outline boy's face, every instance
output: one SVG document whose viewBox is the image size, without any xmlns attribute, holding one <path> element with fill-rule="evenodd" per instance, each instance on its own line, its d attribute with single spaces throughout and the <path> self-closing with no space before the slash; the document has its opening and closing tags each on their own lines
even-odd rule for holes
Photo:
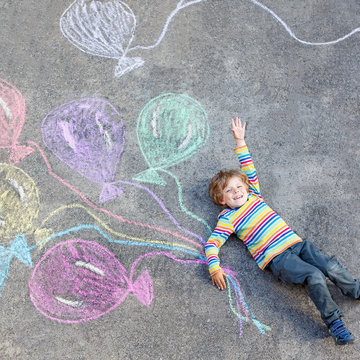
<svg viewBox="0 0 360 360">
<path fill-rule="evenodd" d="M 248 197 L 248 193 L 246 185 L 237 177 L 232 177 L 226 186 L 223 191 L 223 199 L 220 205 L 225 205 L 233 209 L 240 207 L 246 203 Z"/>
</svg>

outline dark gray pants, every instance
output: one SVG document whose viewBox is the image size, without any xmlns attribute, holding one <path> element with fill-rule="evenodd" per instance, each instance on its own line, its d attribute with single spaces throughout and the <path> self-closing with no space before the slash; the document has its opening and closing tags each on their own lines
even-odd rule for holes
<svg viewBox="0 0 360 360">
<path fill-rule="evenodd" d="M 360 285 L 359 280 L 355 280 L 343 266 L 339 263 L 335 257 L 330 258 L 322 253 L 309 241 L 303 241 L 292 246 L 276 257 L 270 262 L 269 267 L 273 274 L 279 279 L 285 282 L 293 284 L 308 284 L 308 292 L 310 297 L 320 312 L 322 318 L 326 325 L 339 318 L 343 315 L 338 306 L 332 298 L 327 286 L 325 275 L 340 289 L 344 295 L 352 297 L 356 299 L 360 299 Z"/>
</svg>

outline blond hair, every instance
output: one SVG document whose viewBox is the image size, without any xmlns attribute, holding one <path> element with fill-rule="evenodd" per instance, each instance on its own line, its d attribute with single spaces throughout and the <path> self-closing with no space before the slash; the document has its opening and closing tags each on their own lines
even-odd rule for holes
<svg viewBox="0 0 360 360">
<path fill-rule="evenodd" d="M 224 206 L 220 203 L 223 201 L 223 192 L 229 182 L 231 178 L 236 177 L 246 186 L 247 192 L 249 191 L 249 180 L 246 174 L 245 174 L 240 170 L 231 170 L 227 171 L 221 171 L 214 175 L 211 180 L 209 186 L 209 194 L 212 201 L 217 205 Z"/>
</svg>

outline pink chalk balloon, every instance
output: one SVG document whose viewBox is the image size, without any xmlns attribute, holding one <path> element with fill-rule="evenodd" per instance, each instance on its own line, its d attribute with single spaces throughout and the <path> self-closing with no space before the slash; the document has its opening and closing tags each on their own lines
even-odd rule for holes
<svg viewBox="0 0 360 360">
<path fill-rule="evenodd" d="M 21 133 L 25 119 L 25 101 L 19 90 L 11 84 L 0 78 L 0 148 L 7 148 L 11 149 L 10 158 L 10 164 L 16 164 L 22 160 L 31 153 L 34 151 L 31 147 L 18 145 L 18 139 Z"/>
<path fill-rule="evenodd" d="M 41 129 L 44 143 L 58 158 L 70 167 L 93 182 L 103 186 L 99 199 L 101 203 L 115 198 L 123 193 L 123 189 L 112 183 L 124 148 L 125 136 L 125 129 L 120 114 L 109 102 L 96 98 L 85 98 L 66 103 L 50 111 L 43 120 Z"/>
<path fill-rule="evenodd" d="M 29 290 L 31 300 L 38 311 L 48 318 L 65 323 L 75 323 L 93 320 L 106 314 L 122 303 L 129 294 L 133 293 L 140 302 L 146 306 L 151 304 L 153 297 L 153 285 L 147 269 L 132 283 L 127 276 L 126 268 L 116 259 L 114 254 L 104 247 L 95 242 L 79 239 L 74 239 L 59 243 L 47 251 L 35 267 L 29 280 Z"/>
</svg>

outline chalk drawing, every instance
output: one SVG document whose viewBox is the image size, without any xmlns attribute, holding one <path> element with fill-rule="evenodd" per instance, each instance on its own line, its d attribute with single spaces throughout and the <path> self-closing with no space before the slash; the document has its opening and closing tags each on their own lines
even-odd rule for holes
<svg viewBox="0 0 360 360">
<path fill-rule="evenodd" d="M 182 200 L 182 192 L 180 183 L 174 174 L 165 169 L 188 159 L 196 153 L 207 141 L 209 134 L 209 128 L 207 114 L 205 110 L 199 102 L 185 94 L 165 93 L 149 101 L 140 112 L 137 124 L 137 136 L 141 152 L 149 167 L 150 168 L 138 174 L 133 179 L 137 181 L 153 183 L 165 186 L 167 182 L 158 174 L 159 170 L 173 177 L 177 184 L 179 197 L 179 203 L 183 211 L 197 220 L 203 223 L 211 233 L 211 228 L 205 221 L 194 214 L 185 207 Z"/>
<path fill-rule="evenodd" d="M 86 251 L 84 256 L 71 263 L 77 275 L 85 273 L 92 276 L 80 277 L 80 281 L 70 285 L 67 276 L 59 277 L 52 274 L 53 279 L 60 280 L 60 284 L 52 284 L 51 290 L 71 288 L 75 291 L 76 298 L 73 293 L 61 293 L 51 292 L 51 300 L 56 302 L 56 308 L 50 307 L 50 311 L 42 308 L 51 302 L 48 298 L 41 282 L 47 282 L 46 271 L 53 269 L 51 261 L 43 258 L 34 269 L 33 275 L 37 269 L 40 275 L 36 280 L 40 282 L 36 289 L 40 291 L 39 303 L 34 305 L 46 316 L 62 322 L 75 322 L 91 320 L 103 315 L 117 306 L 132 292 L 144 305 L 149 306 L 153 298 L 153 292 L 152 281 L 147 270 L 134 281 L 133 277 L 135 265 L 142 259 L 151 256 L 164 256 L 184 264 L 207 264 L 201 245 L 182 235 L 168 230 L 128 220 L 105 209 L 100 208 L 91 202 L 80 192 L 53 172 L 49 163 L 40 146 L 31 141 L 26 141 L 27 146 L 33 151 L 34 146 L 39 151 L 47 166 L 49 174 L 80 196 L 86 204 L 121 221 L 139 226 L 143 226 L 170 234 L 201 248 L 202 252 L 197 251 L 187 245 L 156 240 L 141 239 L 122 234 L 129 240 L 112 240 L 99 228 L 93 225 L 81 225 L 44 238 L 45 231 L 41 240 L 31 246 L 27 245 L 27 240 L 23 232 L 18 232 L 16 236 L 7 247 L 0 245 L 0 291 L 7 276 L 11 260 L 15 257 L 28 266 L 32 266 L 31 251 L 42 246 L 49 241 L 73 231 L 80 231 L 86 229 L 97 229 L 102 236 L 114 243 L 133 246 L 154 247 L 174 251 L 179 251 L 198 258 L 192 260 L 179 259 L 172 254 L 164 251 L 147 253 L 141 256 L 133 263 L 129 276 L 120 263 L 116 263 L 120 269 L 117 278 L 114 274 L 114 264 L 104 255 L 85 247 Z M 54 144 L 58 147 L 57 141 L 65 148 L 76 154 L 81 148 L 81 140 L 87 139 L 92 130 L 77 137 L 82 128 L 74 130 L 71 120 L 72 111 L 65 111 L 65 114 L 60 111 L 59 119 L 55 116 L 56 129 L 61 135 L 57 138 L 55 130 Z M 229 303 L 232 311 L 239 320 L 241 330 L 241 321 L 252 321 L 261 333 L 272 330 L 267 326 L 259 322 L 249 310 L 241 291 L 235 274 L 232 270 L 225 268 L 230 280 Z M 111 131 L 102 117 L 101 111 L 105 108 L 99 104 L 96 115 L 92 116 L 91 111 L 86 107 L 77 113 L 89 111 L 84 118 L 93 116 L 89 128 L 92 129 L 97 126 L 100 134 L 95 135 L 103 138 L 101 153 L 112 150 L 114 140 Z M 15 175 L 8 178 L 4 175 L 5 190 L 2 194 L 4 200 L 15 191 L 19 202 L 25 202 L 28 198 L 28 191 Z M 183 227 L 173 218 L 159 198 L 146 187 L 138 184 L 120 180 L 110 185 L 114 186 L 119 183 L 139 188 L 148 192 L 161 207 L 167 215 L 179 229 L 203 242 L 202 238 Z M 188 123 L 186 133 L 177 148 L 185 152 L 192 144 L 195 126 Z M 152 118 L 153 134 L 157 139 L 161 139 L 162 133 L 162 128 L 158 126 L 158 119 L 161 115 L 161 107 Z M 108 277 L 103 267 L 97 265 L 96 260 L 103 264 L 107 264 L 113 277 L 110 282 L 97 282 Z M 65 261 L 61 251 L 55 257 L 55 261 L 61 258 L 60 269 L 67 268 L 67 261 L 72 260 L 68 257 Z M 84 310 L 85 316 L 77 317 L 76 312 L 69 315 L 69 309 Z M 2 105 L 6 115 L 10 114 L 7 106 Z M 65 206 L 61 208 L 69 208 L 80 206 L 85 209 L 82 205 L 77 204 L 72 206 Z M 35 237 L 38 230 L 31 226 L 31 230 Z M 173 176 L 169 171 L 159 168 L 158 170 Z M 97 248 L 102 246 L 96 243 L 89 242 Z M 123 287 L 118 283 L 119 279 L 123 279 Z M 89 241 L 75 239 L 76 243 Z M 62 251 L 69 255 L 68 247 Z M 235 300 L 237 310 L 232 305 Z M 57 213 L 61 209 L 56 209 L 53 214 Z M 62 306 L 68 311 L 63 313 Z M 30 277 L 30 295 L 32 290 Z M 84 299 L 89 302 L 84 304 Z M 107 113 L 106 119 L 110 118 Z M 71 155 L 69 161 L 73 160 Z M 73 168 L 78 171 L 77 167 Z"/>
<path fill-rule="evenodd" d="M 59 159 L 88 179 L 102 186 L 102 190 L 99 199 L 101 203 L 113 199 L 122 194 L 123 190 L 111 183 L 113 179 L 124 148 L 125 139 L 123 122 L 117 110 L 107 101 L 95 98 L 86 98 L 66 103 L 51 111 L 43 120 L 41 129 L 43 140 L 48 149 L 54 153 Z"/>
<path fill-rule="evenodd" d="M 29 267 L 32 264 L 26 237 L 25 235 L 32 235 L 36 242 L 40 242 L 51 233 L 51 229 L 36 227 L 40 205 L 38 189 L 32 178 L 20 168 L 7 164 L 0 164 L 0 264 L 0 291 L 8 274 L 10 264 L 14 256 Z M 8 243 L 8 239 L 13 239 L 8 246 L 2 246 Z"/>
<path fill-rule="evenodd" d="M 67 323 L 73 323 L 92 320 L 107 313 L 119 305 L 131 291 L 141 302 L 149 306 L 153 297 L 153 290 L 148 288 L 151 279 L 149 274 L 141 276 L 134 282 L 133 278 L 136 266 L 143 258 L 155 256 L 165 256 L 175 261 L 185 264 L 202 264 L 207 266 L 206 257 L 201 253 L 185 249 L 183 245 L 175 246 L 151 242 L 141 242 L 125 240 L 113 240 L 98 227 L 93 225 L 81 225 L 51 236 L 52 239 L 77 231 L 85 229 L 94 229 L 110 243 L 133 246 L 153 247 L 183 252 L 197 257 L 197 259 L 180 259 L 171 253 L 164 251 L 155 251 L 146 253 L 137 258 L 132 265 L 130 272 L 128 277 L 120 263 L 120 273 L 113 268 L 114 255 L 107 251 L 112 256 L 109 262 L 107 256 L 102 255 L 97 251 L 90 251 L 92 255 L 88 255 L 88 246 L 77 246 L 77 251 L 65 251 L 63 244 L 73 243 L 91 243 L 98 249 L 104 249 L 98 243 L 76 239 L 60 243 L 49 250 L 37 264 L 29 281 L 30 294 L 35 307 L 44 315 L 51 319 Z M 250 310 L 244 298 L 234 272 L 227 268 L 223 268 L 229 276 L 228 289 L 228 294 L 230 306 L 240 323 L 244 321 L 248 322 L 251 320 L 262 334 L 268 331 L 272 331 L 270 327 L 258 321 Z M 118 284 L 114 281 L 102 292 L 107 270 L 111 272 L 112 277 L 122 275 L 124 280 L 119 297 L 114 299 Z M 60 278 L 65 285 L 59 289 L 66 293 L 55 293 L 59 286 L 57 272 L 65 269 Z M 238 312 L 233 307 L 232 291 L 235 293 L 235 300 L 238 306 Z M 58 247 L 62 247 L 55 257 L 48 255 Z M 132 286 L 141 277 L 141 286 Z M 102 296 L 97 295 L 96 301 L 91 301 L 100 290 Z M 70 319 L 64 317 L 63 308 L 65 306 L 65 315 L 69 316 L 70 311 Z M 83 275 L 88 275 L 90 279 L 84 279 Z M 41 267 L 41 272 L 37 271 L 37 267 Z M 65 281 L 64 277 L 68 277 L 68 281 Z M 38 244 L 31 247 L 33 250 Z M 74 313 L 79 317 L 75 319 Z M 90 297 L 86 296 L 90 291 Z M 95 304 L 97 308 L 91 308 Z M 49 271 L 50 276 L 46 276 Z M 33 288 L 35 294 L 33 298 Z"/>
<path fill-rule="evenodd" d="M 18 145 L 18 139 L 21 133 L 25 118 L 25 101 L 22 95 L 18 89 L 3 79 L 0 79 L 0 148 L 7 148 L 11 150 L 10 155 L 10 164 L 16 164 L 30 154 L 33 150 L 31 147 Z"/>
<path fill-rule="evenodd" d="M 142 304 L 149 307 L 153 298 L 153 286 L 151 278 L 147 270 L 142 273 L 135 281 L 128 277 L 126 270 L 123 266 L 109 250 L 95 242 L 77 239 L 59 243 L 47 251 L 35 267 L 29 281 L 30 297 L 36 308 L 43 314 L 52 319 L 68 323 L 73 323 L 95 319 L 107 313 L 122 303 L 129 294 L 133 293 Z"/>
<path fill-rule="evenodd" d="M 176 7 L 169 16 L 158 39 L 155 44 L 148 46 L 138 46 L 130 48 L 132 42 L 136 31 L 136 18 L 130 7 L 124 2 L 117 0 L 102 1 L 88 0 L 75 0 L 65 11 L 61 17 L 60 22 L 60 28 L 62 33 L 71 43 L 82 51 L 92 55 L 110 58 L 118 59 L 118 64 L 115 70 L 115 76 L 119 77 L 135 69 L 140 67 L 144 64 L 144 60 L 139 57 L 128 57 L 127 55 L 130 51 L 140 49 L 152 49 L 159 45 L 166 33 L 172 18 L 176 15 L 178 11 L 185 8 L 190 5 L 198 3 L 207 0 L 179 1 Z"/>
<path fill-rule="evenodd" d="M 189 230 L 183 226 L 179 223 L 165 206 L 161 199 L 153 192 L 147 187 L 139 184 L 121 180 L 119 180 L 118 183 L 126 185 L 128 185 L 141 189 L 145 191 L 155 200 L 166 215 L 177 228 L 181 231 L 199 240 L 200 244 L 204 244 L 207 242 L 204 238 L 197 234 Z M 180 204 L 183 211 L 189 214 L 189 212 L 182 203 L 181 188 L 180 184 L 178 184 L 179 190 Z M 204 252 L 203 246 L 204 245 L 199 245 L 203 250 Z M 195 216 L 195 215 L 191 213 L 190 215 Z M 178 179 L 175 180 L 178 181 Z"/>
<path fill-rule="evenodd" d="M 54 214 L 63 209 L 68 208 L 79 207 L 85 210 L 111 232 L 117 235 L 124 236 L 130 240 L 114 240 L 102 231 L 98 226 L 87 224 L 77 226 L 51 235 L 46 239 L 39 243 L 29 247 L 26 242 L 26 238 L 20 233 L 8 248 L 0 247 L 0 281 L 0 291 L 7 274 L 10 262 L 12 257 L 15 256 L 28 266 L 32 266 L 30 252 L 40 247 L 45 243 L 73 232 L 95 229 L 103 238 L 112 243 L 131 246 L 152 247 L 174 251 L 179 251 L 183 253 L 197 257 L 199 260 L 187 260 L 179 259 L 170 253 L 164 252 L 151 252 L 141 256 L 138 260 L 145 257 L 157 255 L 164 255 L 176 261 L 183 263 L 196 263 L 208 265 L 204 254 L 183 244 L 171 243 L 164 241 L 140 239 L 115 232 L 83 206 L 78 204 L 68 206 L 64 206 L 60 209 L 56 210 Z M 247 323 L 250 319 L 255 324 L 261 333 L 272 330 L 268 326 L 257 321 L 254 316 L 249 310 L 244 298 L 241 292 L 239 283 L 235 277 L 236 273 L 226 267 L 225 269 L 233 283 L 229 285 L 235 293 L 235 302 L 241 304 L 243 314 L 241 314 L 240 306 L 237 312 L 232 309 L 234 314 L 238 317 L 239 321 L 245 320 Z M 85 268 L 96 273 L 101 276 L 105 272 L 100 268 L 95 266 L 87 261 L 79 259 L 75 262 L 75 266 Z M 65 306 L 71 306 L 75 308 L 79 307 L 81 302 L 73 298 L 56 295 L 55 299 Z M 135 261 L 129 277 L 132 281 L 134 267 L 138 261 Z M 229 291 L 229 303 L 232 308 L 233 299 Z M 50 219 L 51 214 L 48 218 L 43 221 L 42 225 Z M 80 320 L 83 321 L 91 320 L 91 318 Z M 141 291 L 135 294 L 142 295 Z M 108 308 L 107 312 L 112 310 Z"/>
<path fill-rule="evenodd" d="M 29 247 L 27 243 L 26 237 L 20 232 L 11 242 L 9 247 L 0 246 L 0 295 L 2 289 L 4 285 L 4 282 L 8 274 L 11 261 L 14 256 L 23 263 L 28 266 L 32 266 L 32 261 Z"/>
<path fill-rule="evenodd" d="M 33 179 L 20 168 L 6 164 L 0 164 L 0 243 L 6 240 L 14 237 L 20 232 L 24 234 L 29 234 L 35 231 L 34 225 L 37 220 L 40 205 L 38 189 Z"/>
<path fill-rule="evenodd" d="M 342 41 L 348 38 L 358 32 L 360 32 L 360 27 L 356 28 L 347 34 L 337 39 L 331 41 L 323 42 L 311 42 L 302 40 L 298 38 L 284 20 L 283 20 L 272 10 L 263 4 L 256 0 L 249 0 L 249 1 L 258 6 L 269 13 L 282 25 L 292 38 L 301 43 L 307 45 L 319 46 L 336 44 L 337 43 Z"/>
<path fill-rule="evenodd" d="M 47 242 L 76 231 L 94 229 L 99 232 L 102 236 L 110 242 L 115 242 L 127 245 L 134 245 L 148 247 L 153 247 L 153 246 L 164 249 L 178 251 L 180 250 L 185 253 L 196 256 L 200 254 L 198 249 L 195 247 L 202 248 L 201 245 L 189 240 L 194 247 L 192 247 L 179 243 L 160 240 L 155 240 L 138 238 L 114 231 L 109 226 L 81 204 L 75 204 L 71 205 L 63 206 L 54 211 L 42 222 L 41 227 L 56 214 L 65 209 L 79 208 L 84 210 L 107 230 L 117 236 L 127 239 L 119 242 L 114 241 L 103 232 L 99 227 L 92 225 L 80 225 L 55 234 L 49 234 L 50 230 L 47 231 L 46 236 L 42 233 L 42 237 L 38 237 L 37 242 L 33 246 L 28 246 L 26 237 L 20 232 L 8 247 L 0 246 L 0 294 L 7 276 L 8 274 L 10 264 L 14 256 L 30 267 L 31 263 L 32 265 L 30 252 L 38 248 L 42 248 Z M 203 248 L 201 254 L 204 258 Z"/>
<path fill-rule="evenodd" d="M 53 217 L 61 212 L 65 210 L 80 209 L 84 211 L 97 222 L 105 229 L 111 233 L 115 235 L 123 238 L 135 243 L 142 242 L 150 244 L 156 244 L 165 245 L 169 248 L 179 248 L 186 249 L 193 252 L 195 250 L 197 254 L 201 250 L 202 254 L 204 254 L 203 246 L 189 239 L 188 242 L 190 246 L 178 243 L 161 240 L 145 239 L 132 236 L 122 233 L 116 232 L 97 216 L 84 206 L 80 204 L 73 204 L 69 205 L 64 205 L 58 208 L 51 213 L 45 218 L 41 224 L 42 227 Z M 50 236 L 47 240 L 44 239 L 36 245 L 41 247 L 49 240 L 53 240 Z M 110 241 L 108 237 L 107 240 Z M 193 235 L 196 236 L 196 234 Z"/>
<path fill-rule="evenodd" d="M 45 154 L 41 148 L 38 144 L 32 141 L 26 141 L 26 143 L 30 145 L 35 147 L 39 152 L 43 159 L 46 165 L 48 173 L 62 184 L 78 195 L 82 200 L 85 204 L 94 209 L 110 216 L 116 220 L 123 222 L 123 223 L 132 224 L 136 226 L 143 227 L 161 232 L 181 239 L 188 242 L 193 243 L 199 246 L 196 242 L 176 232 L 156 226 L 151 225 L 127 219 L 104 208 L 99 207 L 89 200 L 86 196 L 73 186 L 62 178 L 52 171 L 52 168 Z"/>
<path fill-rule="evenodd" d="M 153 183 L 161 185 L 166 185 L 166 183 L 160 176 L 157 171 L 173 166 L 193 156 L 207 141 L 209 134 L 209 129 L 207 113 L 199 102 L 185 94 L 165 93 L 149 101 L 140 112 L 137 124 L 137 136 L 139 145 L 143 156 L 149 167 L 150 168 L 135 176 L 134 179 L 138 181 Z"/>
</svg>

